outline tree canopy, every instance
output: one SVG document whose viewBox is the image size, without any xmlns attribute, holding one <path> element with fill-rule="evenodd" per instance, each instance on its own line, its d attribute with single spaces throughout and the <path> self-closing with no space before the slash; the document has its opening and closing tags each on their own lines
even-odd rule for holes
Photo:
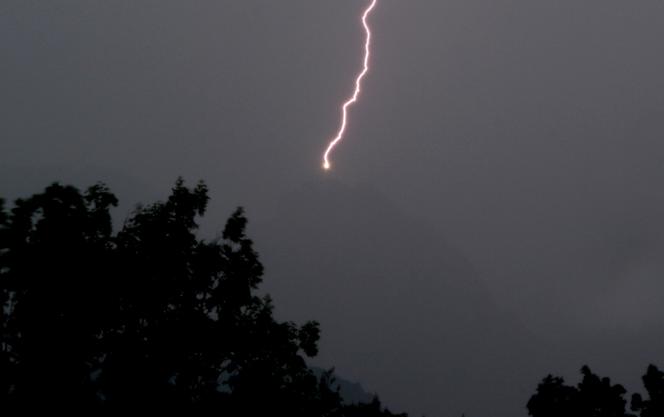
<svg viewBox="0 0 664 417">
<path fill-rule="evenodd" d="M 198 219 L 205 214 L 209 197 L 204 182 L 190 189 L 179 179 L 167 200 L 136 208 L 117 233 L 113 229 L 110 211 L 119 201 L 102 183 L 83 191 L 54 183 L 43 192 L 15 202 L 9 211 L 0 200 L 0 402 L 6 410 L 25 410 L 46 406 L 53 410 L 125 412 L 130 410 L 195 412 L 201 414 L 239 416 L 268 415 L 310 416 L 391 416 L 377 401 L 364 405 L 346 406 L 333 386 L 331 371 L 318 378 L 305 361 L 317 354 L 320 329 L 315 320 L 299 325 L 275 320 L 271 297 L 256 294 L 265 272 L 246 232 L 247 220 L 241 207 L 233 212 L 219 238 L 207 241 L 197 237 Z"/>
<path fill-rule="evenodd" d="M 540 383 L 535 394 L 531 398 L 527 405 L 530 416 L 537 417 L 636 417 L 627 411 L 626 389 L 621 385 L 612 383 L 608 377 L 600 377 L 592 372 L 588 366 L 581 368 L 582 380 L 576 387 L 566 385 L 562 378 L 549 375 Z M 639 417 L 647 417 L 664 416 L 664 373 L 660 372 L 654 365 L 650 365 L 643 380 L 650 399 L 644 400 L 640 394 L 633 394 L 631 404 L 631 411 L 639 412 Z"/>
</svg>

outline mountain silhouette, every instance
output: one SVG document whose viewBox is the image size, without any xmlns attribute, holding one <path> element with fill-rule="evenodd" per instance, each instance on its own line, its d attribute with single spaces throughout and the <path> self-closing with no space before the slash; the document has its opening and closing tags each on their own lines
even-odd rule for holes
<svg viewBox="0 0 664 417">
<path fill-rule="evenodd" d="M 342 401 L 346 404 L 371 403 L 375 395 L 367 392 L 361 384 L 357 382 L 352 382 L 334 373 L 331 387 L 336 390 L 338 388 Z M 320 378 L 325 374 L 326 370 L 318 367 L 312 367 L 312 370 L 316 376 Z"/>
</svg>

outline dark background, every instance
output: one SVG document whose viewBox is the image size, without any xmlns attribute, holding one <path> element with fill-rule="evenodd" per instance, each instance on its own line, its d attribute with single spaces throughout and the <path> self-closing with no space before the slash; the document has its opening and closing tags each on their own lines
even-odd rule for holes
<svg viewBox="0 0 664 417">
<path fill-rule="evenodd" d="M 357 0 L 77 1 L 4 0 L 0 5 L 0 195 L 9 199 L 37 192 L 54 179 L 83 186 L 103 179 L 124 202 L 116 212 L 120 222 L 137 202 L 163 197 L 177 176 L 208 181 L 213 201 L 202 234 L 213 237 L 236 205 L 245 205 L 267 272 L 265 289 L 273 295 L 281 318 L 321 320 L 323 336 L 318 366 L 336 365 L 340 374 L 380 394 L 387 405 L 418 415 L 525 415 L 525 403 L 546 372 L 560 373 L 575 382 L 582 363 L 634 389 L 648 362 L 662 364 L 664 241 L 664 164 L 664 56 L 664 3 L 658 1 L 586 0 L 381 0 L 372 18 L 375 40 L 372 66 L 361 101 L 352 111 L 347 138 L 333 153 L 333 172 L 321 172 L 321 155 L 339 120 L 338 105 L 350 92 L 361 61 L 363 34 L 357 18 L 367 2 Z"/>
</svg>

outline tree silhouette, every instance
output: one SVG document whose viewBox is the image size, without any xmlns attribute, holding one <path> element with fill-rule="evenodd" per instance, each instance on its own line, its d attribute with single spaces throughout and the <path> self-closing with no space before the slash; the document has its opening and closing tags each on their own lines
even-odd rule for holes
<svg viewBox="0 0 664 417">
<path fill-rule="evenodd" d="M 537 417 L 557 417 L 561 416 L 580 417 L 629 417 L 626 413 L 626 401 L 624 397 L 626 391 L 620 384 L 612 385 L 609 378 L 602 378 L 592 373 L 588 366 L 584 366 L 581 370 L 583 377 L 582 381 L 575 387 L 565 385 L 563 379 L 549 375 L 539 384 L 536 394 L 532 396 L 527 405 L 530 416 Z"/>
<path fill-rule="evenodd" d="M 626 391 L 624 387 L 618 384 L 612 385 L 610 380 L 607 376 L 602 378 L 592 373 L 588 366 L 584 366 L 581 371 L 583 376 L 582 382 L 578 385 L 579 393 L 579 405 L 582 415 L 602 417 L 616 417 L 629 416 L 626 413 L 626 401 L 624 398 Z"/>
<path fill-rule="evenodd" d="M 105 290 L 108 283 L 111 223 L 108 208 L 116 203 L 116 199 L 101 185 L 93 186 L 83 195 L 74 188 L 53 185 L 44 192 L 25 200 L 18 200 L 8 216 L 3 209 L 0 239 L 0 283 L 3 305 L 2 328 L 2 365 L 9 368 L 9 379 L 3 382 L 2 398 L 8 403 L 30 409 L 38 397 L 43 404 L 55 407 L 66 405 L 77 408 L 87 408 L 96 400 L 92 375 L 99 362 L 99 337 L 109 313 L 109 295 Z"/>
<path fill-rule="evenodd" d="M 563 379 L 549 375 L 538 385 L 536 394 L 532 396 L 527 405 L 529 415 L 536 417 L 556 417 L 565 416 L 574 417 L 580 415 L 577 410 L 577 403 L 578 391 L 576 388 L 565 385 Z"/>
<path fill-rule="evenodd" d="M 305 358 L 315 356 L 320 333 L 318 323 L 311 321 L 302 325 L 274 320 L 271 298 L 255 294 L 263 276 L 263 268 L 246 232 L 247 220 L 241 207 L 230 216 L 221 236 L 209 242 L 196 237 L 198 218 L 205 213 L 208 201 L 207 187 L 202 183 L 191 189 L 178 179 L 168 200 L 137 208 L 114 235 L 110 211 L 118 199 L 101 183 L 82 193 L 73 187 L 56 184 L 25 200 L 17 200 L 9 213 L 0 199 L 0 403 L 5 411 L 21 409 L 22 413 L 46 406 L 53 410 L 111 412 L 188 412 L 237 416 L 272 415 L 306 416 L 393 416 L 376 402 L 366 405 L 344 406 L 337 390 L 332 389 L 332 370 L 319 378 L 308 368 Z"/>
<path fill-rule="evenodd" d="M 642 379 L 649 396 L 649 400 L 644 400 L 640 394 L 634 394 L 632 397 L 632 405 L 631 407 L 633 411 L 640 411 L 640 417 L 659 417 L 664 416 L 664 372 L 661 372 L 655 365 L 650 365 Z"/>
</svg>

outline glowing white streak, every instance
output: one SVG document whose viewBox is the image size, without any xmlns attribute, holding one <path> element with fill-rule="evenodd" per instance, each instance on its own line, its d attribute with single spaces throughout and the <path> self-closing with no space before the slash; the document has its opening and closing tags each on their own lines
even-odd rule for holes
<svg viewBox="0 0 664 417">
<path fill-rule="evenodd" d="M 364 12 L 362 16 L 362 23 L 366 32 L 366 36 L 364 62 L 363 70 L 358 76 L 355 83 L 355 90 L 353 95 L 342 105 L 342 117 L 340 129 L 335 137 L 330 142 L 323 156 L 323 168 L 329 170 L 331 166 L 329 159 L 329 155 L 332 150 L 342 139 L 347 126 L 348 112 L 348 108 L 356 102 L 361 92 L 361 84 L 363 79 L 367 74 L 369 70 L 369 65 L 371 54 L 371 39 L 372 37 L 371 30 L 367 22 L 367 19 L 375 7 L 378 0 L 372 0 L 370 5 Z"/>
</svg>

